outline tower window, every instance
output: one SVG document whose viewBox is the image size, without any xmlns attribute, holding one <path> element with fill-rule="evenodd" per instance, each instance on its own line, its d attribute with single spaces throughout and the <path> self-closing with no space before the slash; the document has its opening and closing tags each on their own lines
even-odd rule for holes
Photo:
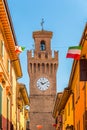
<svg viewBox="0 0 87 130">
<path fill-rule="evenodd" d="M 49 73 L 49 64 L 47 62 L 46 69 L 47 73 Z"/>
<path fill-rule="evenodd" d="M 32 63 L 30 63 L 30 70 L 32 74 Z"/>
<path fill-rule="evenodd" d="M 40 71 L 40 64 L 38 64 L 38 71 Z"/>
<path fill-rule="evenodd" d="M 41 41 L 40 46 L 40 50 L 43 51 L 46 49 L 45 42 L 43 41 Z"/>
<path fill-rule="evenodd" d="M 45 71 L 45 66 L 43 62 L 42 64 L 42 73 L 46 72 Z"/>
<path fill-rule="evenodd" d="M 53 64 L 51 64 L 51 70 L 50 70 L 52 74 L 53 68 Z"/>
<path fill-rule="evenodd" d="M 34 62 L 34 73 L 36 73 L 36 64 Z"/>
</svg>

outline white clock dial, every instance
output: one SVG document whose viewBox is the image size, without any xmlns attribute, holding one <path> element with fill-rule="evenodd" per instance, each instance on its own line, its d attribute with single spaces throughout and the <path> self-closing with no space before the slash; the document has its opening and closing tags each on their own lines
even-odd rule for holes
<svg viewBox="0 0 87 130">
<path fill-rule="evenodd" d="M 50 83 L 48 79 L 44 77 L 42 77 L 38 79 L 37 82 L 37 86 L 40 90 L 45 91 L 43 90 L 47 90 L 50 85 Z"/>
</svg>

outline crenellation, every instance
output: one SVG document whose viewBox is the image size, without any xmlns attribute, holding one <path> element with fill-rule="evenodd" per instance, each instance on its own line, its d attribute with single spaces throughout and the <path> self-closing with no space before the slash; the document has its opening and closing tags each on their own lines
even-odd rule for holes
<svg viewBox="0 0 87 130">
<path fill-rule="evenodd" d="M 55 57 L 58 61 L 58 51 L 54 51 L 54 59 Z"/>
<path fill-rule="evenodd" d="M 54 51 L 52 54 L 52 51 L 47 51 L 49 52 L 44 51 L 40 51 L 38 52 L 34 50 L 35 51 L 29 50 L 31 51 L 27 51 L 27 53 L 29 60 L 32 59 L 39 59 L 37 60 L 41 59 L 46 60 L 51 59 L 58 60 L 58 51 Z M 54 57 L 53 55 L 54 52 Z"/>
<path fill-rule="evenodd" d="M 32 50 L 28 51 L 30 50 L 27 51 L 28 59 L 32 58 Z"/>
</svg>

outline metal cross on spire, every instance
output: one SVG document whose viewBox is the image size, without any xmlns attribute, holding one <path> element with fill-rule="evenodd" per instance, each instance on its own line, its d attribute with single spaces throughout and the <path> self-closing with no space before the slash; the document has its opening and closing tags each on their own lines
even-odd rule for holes
<svg viewBox="0 0 87 130">
<path fill-rule="evenodd" d="M 43 31 L 43 29 L 44 19 L 42 18 L 41 24 L 42 28 Z"/>
</svg>

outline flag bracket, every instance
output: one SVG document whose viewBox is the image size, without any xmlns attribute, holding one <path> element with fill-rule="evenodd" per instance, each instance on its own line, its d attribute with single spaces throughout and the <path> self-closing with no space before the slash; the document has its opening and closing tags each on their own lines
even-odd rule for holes
<svg viewBox="0 0 87 130">
<path fill-rule="evenodd" d="M 11 60 L 11 63 L 16 61 L 20 59 L 13 59 L 15 60 Z"/>
</svg>

